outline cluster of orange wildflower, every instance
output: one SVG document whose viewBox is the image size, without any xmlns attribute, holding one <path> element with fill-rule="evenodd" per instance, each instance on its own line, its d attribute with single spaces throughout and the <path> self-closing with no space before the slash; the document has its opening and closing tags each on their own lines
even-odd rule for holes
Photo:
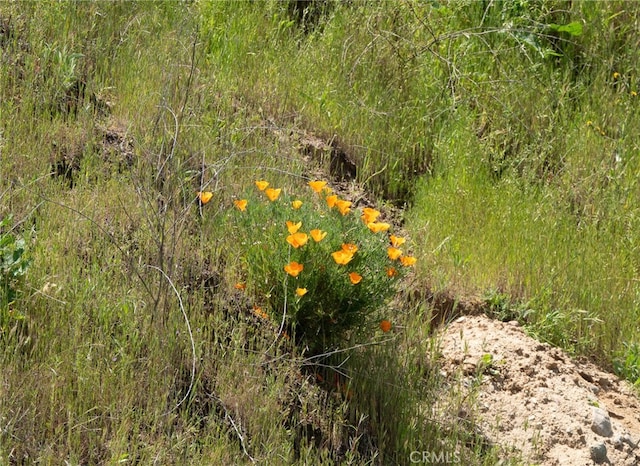
<svg viewBox="0 0 640 466">
<path fill-rule="evenodd" d="M 286 220 L 287 236 L 285 233 L 285 239 L 289 246 L 295 249 L 306 248 L 310 238 L 316 243 L 323 241 L 328 233 L 318 228 L 302 231 L 303 225 L 301 221 Z M 326 181 L 317 180 L 307 183 L 312 191 L 324 199 L 330 211 L 335 208 L 342 216 L 348 215 L 352 210 L 352 202 L 339 198 L 328 186 Z M 401 248 L 406 242 L 405 238 L 389 233 L 389 244 L 387 248 L 387 256 L 392 261 L 398 261 L 402 266 L 409 267 L 415 265 L 417 261 L 415 257 L 405 254 Z M 373 234 L 390 231 L 391 227 L 390 223 L 378 220 L 382 212 L 370 207 L 363 207 L 360 218 L 363 223 Z M 341 245 L 340 249 L 331 253 L 334 262 L 339 266 L 346 266 L 354 260 L 359 249 L 356 244 L 346 242 Z M 272 188 L 267 180 L 256 180 L 255 184 L 256 188 L 263 193 L 270 202 L 276 202 L 282 193 L 282 188 Z M 283 267 L 286 274 L 293 278 L 298 278 L 304 270 L 304 264 L 292 260 Z M 362 274 L 345 267 L 349 281 L 354 287 L 367 279 Z M 245 213 L 249 203 L 247 199 L 238 199 L 233 201 L 233 205 L 240 211 Z M 198 198 L 201 204 L 208 203 L 213 195 L 208 192 L 198 192 Z M 392 327 L 391 321 L 384 319 L 379 324 L 379 328 L 385 333 L 390 331 Z M 299 301 L 309 290 L 302 285 L 295 288 L 295 295 Z M 394 266 L 390 266 L 385 269 L 387 278 L 394 278 L 400 274 Z M 296 199 L 290 201 L 290 206 L 295 211 L 301 209 L 304 204 L 302 200 Z M 253 312 L 261 318 L 269 318 L 260 308 L 256 307 Z M 234 286 L 239 290 L 245 290 L 245 283 L 238 283 Z"/>
</svg>

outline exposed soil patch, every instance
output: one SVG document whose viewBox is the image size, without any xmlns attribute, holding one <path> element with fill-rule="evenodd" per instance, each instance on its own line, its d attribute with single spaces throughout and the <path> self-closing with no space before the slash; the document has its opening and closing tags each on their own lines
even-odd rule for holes
<svg viewBox="0 0 640 466">
<path fill-rule="evenodd" d="M 597 463 L 616 465 L 640 465 L 640 400 L 627 383 L 587 362 L 577 362 L 561 350 L 539 342 L 528 336 L 516 322 L 507 323 L 493 320 L 483 315 L 461 317 L 440 331 L 444 371 L 451 379 L 459 376 L 471 395 L 476 397 L 474 420 L 486 437 L 493 443 L 502 446 L 506 456 L 521 453 L 524 464 L 557 465 L 587 465 Z M 612 427 L 608 433 L 593 426 L 598 407 Z M 603 458 L 593 448 L 607 452 Z"/>
</svg>

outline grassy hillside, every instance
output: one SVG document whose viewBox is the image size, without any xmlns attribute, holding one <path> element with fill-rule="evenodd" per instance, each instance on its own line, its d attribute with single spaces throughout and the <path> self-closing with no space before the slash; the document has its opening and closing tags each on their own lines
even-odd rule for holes
<svg viewBox="0 0 640 466">
<path fill-rule="evenodd" d="M 638 4 L 629 2 L 520 1 L 516 2 L 26 2 L 0 3 L 0 276 L 0 452 L 2 463 L 111 464 L 122 462 L 177 464 L 407 464 L 412 451 L 457 452 L 466 464 L 494 464 L 501 453 L 475 436 L 473 425 L 453 415 L 443 420 L 432 407 L 445 404 L 449 413 L 461 413 L 470 403 L 440 379 L 435 341 L 430 336 L 435 294 L 462 300 L 479 297 L 486 312 L 503 319 L 518 319 L 536 336 L 611 367 L 634 382 L 640 380 L 638 249 L 640 238 L 638 78 Z M 344 321 L 324 309 L 344 330 L 344 343 L 325 346 L 326 353 L 311 352 L 309 330 L 283 338 L 291 302 L 279 308 L 278 284 L 264 291 L 276 261 L 254 236 L 271 230 L 239 228 L 235 201 L 246 199 L 265 208 L 260 219 L 267 226 L 286 200 L 301 199 L 304 207 L 326 208 L 306 183 L 322 178 L 351 202 L 355 220 L 364 207 L 377 207 L 418 261 L 398 287 L 397 297 L 370 314 L 393 322 L 389 333 L 363 319 Z M 266 201 L 253 185 L 259 179 L 284 190 L 279 204 Z M 333 211 L 320 217 L 346 239 L 352 231 L 347 219 Z M 337 293 L 352 293 L 350 286 L 328 288 L 336 308 L 351 302 Z M 375 268 L 373 258 L 359 271 L 365 276 Z M 197 192 L 212 192 L 209 203 L 199 201 Z"/>
</svg>

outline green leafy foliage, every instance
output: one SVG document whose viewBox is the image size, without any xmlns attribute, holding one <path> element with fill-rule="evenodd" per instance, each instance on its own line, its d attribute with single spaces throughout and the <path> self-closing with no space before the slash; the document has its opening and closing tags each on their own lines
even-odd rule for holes
<svg viewBox="0 0 640 466">
<path fill-rule="evenodd" d="M 386 316 L 382 312 L 383 306 L 395 293 L 398 282 L 407 272 L 414 259 L 401 251 L 403 239 L 392 236 L 397 248 L 392 245 L 388 230 L 391 225 L 375 220 L 376 211 L 369 208 L 362 212 L 351 209 L 350 203 L 327 193 L 321 187 L 316 194 L 309 188 L 298 197 L 285 193 L 272 201 L 266 195 L 276 196 L 268 187 L 262 192 L 255 188 L 246 193 L 245 199 L 239 200 L 231 216 L 235 225 L 234 234 L 247 283 L 248 290 L 254 294 L 259 305 L 265 304 L 277 324 L 284 323 L 293 334 L 294 340 L 302 342 L 315 353 L 360 342 L 374 335 L 382 318 Z"/>
<path fill-rule="evenodd" d="M 20 321 L 25 318 L 24 314 L 12 306 L 20 296 L 22 282 L 31 262 L 25 254 L 25 241 L 11 233 L 10 229 L 11 223 L 11 216 L 6 216 L 0 223 L 0 337 L 4 338 L 16 332 Z"/>
<path fill-rule="evenodd" d="M 20 291 L 20 284 L 30 264 L 30 260 L 25 256 L 25 242 L 23 238 L 19 238 L 10 232 L 2 232 L 11 226 L 11 217 L 7 216 L 0 223 L 0 306 L 5 309 L 16 300 Z"/>
</svg>

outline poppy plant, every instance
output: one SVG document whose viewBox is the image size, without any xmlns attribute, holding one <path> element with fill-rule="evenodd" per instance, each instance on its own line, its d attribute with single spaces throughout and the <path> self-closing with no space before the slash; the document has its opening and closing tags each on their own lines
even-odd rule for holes
<svg viewBox="0 0 640 466">
<path fill-rule="evenodd" d="M 387 277 L 391 278 L 397 275 L 398 272 L 397 271 L 394 267 L 390 267 L 386 269 L 386 271 Z"/>
<path fill-rule="evenodd" d="M 411 256 L 401 256 L 400 259 L 400 263 L 401 261 L 402 265 L 407 267 L 412 266 L 417 262 L 417 259 L 415 257 Z"/>
<path fill-rule="evenodd" d="M 361 217 L 361 218 L 365 224 L 374 223 L 380 214 L 380 212 L 372 208 L 366 207 L 363 209 L 363 213 Z"/>
<path fill-rule="evenodd" d="M 318 194 L 322 192 L 323 188 L 327 185 L 327 181 L 310 181 L 308 184 L 314 192 L 318 193 Z"/>
<path fill-rule="evenodd" d="M 239 282 L 234 285 L 234 287 L 235 289 L 243 291 L 246 289 L 246 284 L 242 282 Z"/>
<path fill-rule="evenodd" d="M 254 306 L 252 311 L 254 315 L 263 319 L 268 319 L 269 317 L 267 313 L 262 310 L 263 309 L 258 306 Z"/>
<path fill-rule="evenodd" d="M 245 199 L 241 199 L 243 200 L 234 200 L 233 202 L 236 208 L 240 210 L 241 211 L 245 211 L 248 203 L 249 202 Z"/>
<path fill-rule="evenodd" d="M 255 184 L 257 188 L 261 191 L 263 191 L 269 186 L 269 182 L 262 180 L 258 181 L 255 181 Z"/>
<path fill-rule="evenodd" d="M 388 257 L 392 260 L 397 260 L 402 254 L 402 250 L 399 249 L 394 247 L 388 247 L 387 249 Z"/>
<path fill-rule="evenodd" d="M 355 254 L 358 250 L 358 246 L 352 243 L 344 243 L 340 246 L 342 250 L 351 254 Z"/>
<path fill-rule="evenodd" d="M 292 200 L 292 205 L 293 209 L 298 209 L 302 206 L 303 202 L 300 200 L 294 200 L 293 202 Z"/>
<path fill-rule="evenodd" d="M 206 204 L 211 200 L 213 196 L 212 192 L 207 191 L 205 192 L 198 192 L 198 198 L 200 202 L 202 205 Z"/>
<path fill-rule="evenodd" d="M 396 236 L 394 235 L 390 235 L 390 240 L 393 247 L 399 247 L 405 243 L 406 242 L 405 238 Z"/>
<path fill-rule="evenodd" d="M 269 186 L 269 182 L 268 181 L 260 180 L 258 181 L 256 181 L 256 188 L 257 188 L 261 191 L 263 191 Z"/>
<path fill-rule="evenodd" d="M 305 245 L 308 241 L 308 237 L 306 233 L 297 232 L 287 237 L 286 240 L 290 245 L 297 249 L 298 248 Z"/>
<path fill-rule="evenodd" d="M 362 278 L 363 277 L 359 274 L 355 272 L 351 272 L 350 274 L 349 272 L 349 276 L 351 283 L 355 285 L 361 282 Z"/>
<path fill-rule="evenodd" d="M 332 253 L 332 256 L 335 262 L 340 265 L 345 265 L 349 263 L 353 258 L 353 253 L 351 253 L 341 249 L 341 250 Z"/>
<path fill-rule="evenodd" d="M 273 189 L 275 188 L 266 188 L 264 192 L 271 202 L 273 202 L 279 198 L 281 192 L 281 188 Z"/>
<path fill-rule="evenodd" d="M 288 230 L 290 234 L 294 234 L 301 228 L 302 224 L 302 222 L 294 223 L 291 221 L 286 221 L 286 225 Z"/>
<path fill-rule="evenodd" d="M 350 207 L 352 203 L 351 201 L 341 200 L 337 200 L 336 202 L 336 206 L 341 214 L 344 216 L 348 214 L 350 211 Z"/>
<path fill-rule="evenodd" d="M 390 224 L 388 223 L 372 222 L 367 224 L 367 226 L 372 232 L 377 233 L 389 230 L 390 226 Z"/>
<path fill-rule="evenodd" d="M 385 333 L 389 332 L 391 330 L 392 326 L 391 322 L 388 320 L 382 320 L 379 325 L 380 329 Z"/>
<path fill-rule="evenodd" d="M 297 262 L 293 261 L 288 264 L 284 266 L 284 268 L 285 272 L 286 272 L 293 277 L 297 277 L 303 270 L 304 266 Z"/>
<path fill-rule="evenodd" d="M 296 291 L 295 290 L 297 296 L 300 297 L 304 296 L 307 292 L 308 290 L 305 288 L 297 288 Z"/>
<path fill-rule="evenodd" d="M 327 234 L 328 233 L 319 229 L 313 229 L 309 232 L 311 236 L 315 242 L 319 242 L 326 237 Z"/>
<path fill-rule="evenodd" d="M 327 204 L 330 209 L 334 207 L 336 204 L 338 200 L 338 196 L 336 195 L 329 195 L 331 196 L 327 196 L 326 199 Z"/>
</svg>

